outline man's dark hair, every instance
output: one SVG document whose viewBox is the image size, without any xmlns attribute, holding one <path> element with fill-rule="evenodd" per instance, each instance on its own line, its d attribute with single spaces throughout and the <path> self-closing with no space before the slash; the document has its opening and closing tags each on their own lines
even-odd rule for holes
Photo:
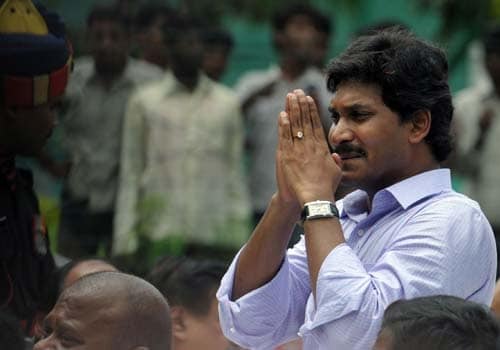
<svg viewBox="0 0 500 350">
<path fill-rule="evenodd" d="M 343 82 L 352 81 L 378 85 L 381 89 L 381 93 L 384 104 L 399 115 L 402 121 L 411 120 L 417 112 L 428 110 L 431 114 L 432 120 L 430 130 L 425 139 L 429 145 L 436 160 L 440 162 L 446 159 L 452 149 L 452 142 L 450 132 L 450 126 L 453 112 L 452 99 L 448 82 L 448 65 L 445 53 L 437 47 L 418 38 L 409 31 L 397 29 L 387 29 L 368 36 L 362 36 L 358 38 L 339 56 L 331 61 L 327 69 L 327 85 L 330 91 L 335 92 Z"/>
<path fill-rule="evenodd" d="M 2 349 L 15 350 L 25 350 L 25 343 L 23 333 L 20 326 L 20 321 L 10 315 L 0 311 L 0 343 Z"/>
<path fill-rule="evenodd" d="M 230 52 L 234 45 L 234 41 L 230 33 L 226 30 L 218 28 L 213 28 L 211 29 L 204 30 L 203 35 L 203 42 L 205 46 L 212 47 L 214 46 L 223 48 Z"/>
<path fill-rule="evenodd" d="M 380 31 L 391 29 L 402 30 L 410 31 L 410 29 L 407 25 L 400 21 L 395 19 L 388 19 L 380 21 L 362 27 L 356 31 L 355 36 L 356 37 L 364 36 L 369 35 L 373 35 Z"/>
<path fill-rule="evenodd" d="M 136 30 L 143 30 L 147 28 L 153 24 L 158 18 L 164 18 L 168 21 L 170 17 L 175 12 L 172 8 L 166 5 L 162 4 L 146 4 L 139 9 L 134 19 L 134 26 Z"/>
<path fill-rule="evenodd" d="M 167 47 L 179 41 L 187 33 L 192 33 L 193 31 L 199 35 L 200 41 L 202 41 L 201 32 L 201 22 L 197 19 L 189 15 L 177 12 L 171 14 L 168 21 L 163 25 L 163 33 L 165 42 Z"/>
<path fill-rule="evenodd" d="M 323 14 L 313 7 L 305 4 L 297 3 L 286 7 L 279 10 L 273 15 L 272 22 L 272 26 L 275 31 L 283 31 L 291 19 L 297 16 L 304 16 L 310 19 L 311 23 L 318 32 L 323 33 L 330 35 L 333 31 L 333 20 Z"/>
<path fill-rule="evenodd" d="M 87 17 L 86 25 L 87 23 L 87 28 L 89 28 L 97 21 L 108 21 L 115 22 L 121 25 L 126 32 L 129 32 L 130 28 L 130 23 L 129 19 L 122 15 L 119 8 L 114 5 L 98 5 L 93 7 Z"/>
<path fill-rule="evenodd" d="M 491 24 L 485 32 L 482 39 L 485 50 L 486 55 L 493 54 L 500 54 L 500 24 Z"/>
<path fill-rule="evenodd" d="M 171 306 L 182 306 L 194 315 L 203 316 L 208 314 L 212 299 L 226 270 L 226 265 L 218 261 L 208 260 L 196 260 L 188 258 L 165 257 L 156 264 L 149 275 L 148 279 L 165 297 Z"/>
<path fill-rule="evenodd" d="M 490 350 L 497 349 L 497 343 L 500 333 L 499 324 L 489 309 L 482 305 L 451 296 L 432 296 L 406 300 L 399 300 L 390 305 L 385 312 L 382 326 L 382 330 L 388 330 L 392 341 L 391 349 L 398 349 L 415 350 L 419 349 L 434 350 Z"/>
</svg>

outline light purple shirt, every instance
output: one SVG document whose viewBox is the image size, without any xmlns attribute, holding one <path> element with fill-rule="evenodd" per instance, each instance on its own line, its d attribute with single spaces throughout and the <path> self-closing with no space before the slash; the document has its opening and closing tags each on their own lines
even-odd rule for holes
<svg viewBox="0 0 500 350">
<path fill-rule="evenodd" d="M 235 301 L 231 299 L 237 256 L 224 277 L 218 292 L 221 325 L 226 336 L 247 349 L 271 349 L 298 336 L 303 338 L 305 350 L 321 349 L 342 350 L 371 349 L 378 334 L 384 311 L 388 305 L 397 300 L 437 294 L 452 295 L 489 305 L 493 296 L 496 268 L 496 249 L 492 229 L 477 203 L 452 190 L 449 169 L 439 169 L 414 176 L 378 192 L 373 199 L 372 211 L 368 213 L 366 192 L 355 191 L 337 203 L 346 242 L 334 248 L 324 261 L 319 273 L 316 289 L 316 306 L 311 291 L 304 238 L 288 252 L 279 271 L 270 282 Z"/>
</svg>

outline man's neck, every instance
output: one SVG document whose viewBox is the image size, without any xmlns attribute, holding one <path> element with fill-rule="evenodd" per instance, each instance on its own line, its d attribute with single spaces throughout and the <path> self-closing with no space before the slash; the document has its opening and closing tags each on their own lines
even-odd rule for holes
<svg viewBox="0 0 500 350">
<path fill-rule="evenodd" d="M 373 186 L 369 188 L 363 189 L 368 194 L 369 202 L 369 207 L 371 211 L 372 202 L 374 197 L 376 193 L 399 182 L 403 181 L 412 177 L 428 171 L 436 170 L 441 167 L 439 163 L 432 156 L 428 159 L 419 161 L 412 162 L 416 165 L 409 165 L 402 174 L 398 177 L 394 177 L 385 183 L 379 183 L 378 186 Z"/>
<path fill-rule="evenodd" d="M 280 63 L 280 68 L 282 73 L 282 77 L 286 80 L 289 81 L 293 81 L 300 77 L 306 70 L 307 66 L 299 63 L 292 59 L 288 57 L 283 57 L 283 58 Z"/>
<path fill-rule="evenodd" d="M 105 88 L 106 90 L 110 90 L 116 81 L 120 79 L 123 75 L 125 72 L 126 67 L 126 63 L 117 69 L 113 71 L 107 71 L 99 72 L 96 68 L 96 74 L 98 78 Z"/>
<path fill-rule="evenodd" d="M 175 77 L 188 91 L 192 92 L 195 90 L 198 85 L 200 79 L 200 75 L 198 74 L 187 75 L 180 72 L 175 72 L 177 71 L 173 70 L 173 73 Z"/>
</svg>

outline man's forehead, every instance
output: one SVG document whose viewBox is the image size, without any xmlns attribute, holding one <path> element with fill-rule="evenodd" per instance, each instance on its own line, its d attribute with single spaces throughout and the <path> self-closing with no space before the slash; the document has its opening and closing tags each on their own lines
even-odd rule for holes
<svg viewBox="0 0 500 350">
<path fill-rule="evenodd" d="M 379 85 L 352 81 L 340 84 L 332 96 L 330 104 L 330 108 L 336 109 L 336 105 L 341 104 L 343 107 L 358 106 L 356 107 L 369 106 L 373 104 L 382 102 L 381 91 Z"/>
<path fill-rule="evenodd" d="M 82 327 L 100 325 L 104 326 L 114 324 L 119 317 L 123 314 L 123 309 L 124 305 L 117 300 L 112 300 L 112 298 L 101 298 L 97 296 L 86 294 L 67 293 L 62 295 L 53 310 L 49 316 L 55 318 L 59 322 L 68 322 L 80 324 Z"/>
</svg>

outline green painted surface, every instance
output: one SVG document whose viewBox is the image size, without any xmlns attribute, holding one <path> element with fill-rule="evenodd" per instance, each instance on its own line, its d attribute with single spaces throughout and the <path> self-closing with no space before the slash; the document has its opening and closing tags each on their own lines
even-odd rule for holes
<svg viewBox="0 0 500 350">
<path fill-rule="evenodd" d="M 442 24 L 441 19 L 435 11 L 424 11 L 416 5 L 417 1 L 399 0 L 356 0 L 346 1 L 324 0 L 316 0 L 311 2 L 334 19 L 336 30 L 330 46 L 330 58 L 340 52 L 346 47 L 354 32 L 367 25 L 380 21 L 389 19 L 399 21 L 409 26 L 419 35 L 425 38 L 436 41 L 438 36 L 438 32 Z M 221 22 L 234 34 L 236 44 L 229 67 L 224 77 L 224 82 L 232 86 L 245 71 L 264 68 L 275 62 L 276 58 L 272 45 L 270 28 L 268 23 L 251 21 L 246 17 L 231 15 L 224 15 Z M 101 4 L 106 1 L 92 0 L 77 1 L 49 0 L 43 2 L 57 9 L 65 18 L 77 45 L 77 52 L 82 52 L 83 40 L 83 31 L 86 15 L 95 3 Z M 452 64 L 452 70 L 450 76 L 450 83 L 454 92 L 465 86 L 466 67 L 463 46 L 470 38 L 470 31 L 474 28 L 464 28 L 454 32 L 447 42 L 441 44 L 449 53 Z M 177 3 L 182 1 L 166 1 L 166 3 Z M 261 0 L 264 6 L 269 6 L 266 2 Z"/>
</svg>

